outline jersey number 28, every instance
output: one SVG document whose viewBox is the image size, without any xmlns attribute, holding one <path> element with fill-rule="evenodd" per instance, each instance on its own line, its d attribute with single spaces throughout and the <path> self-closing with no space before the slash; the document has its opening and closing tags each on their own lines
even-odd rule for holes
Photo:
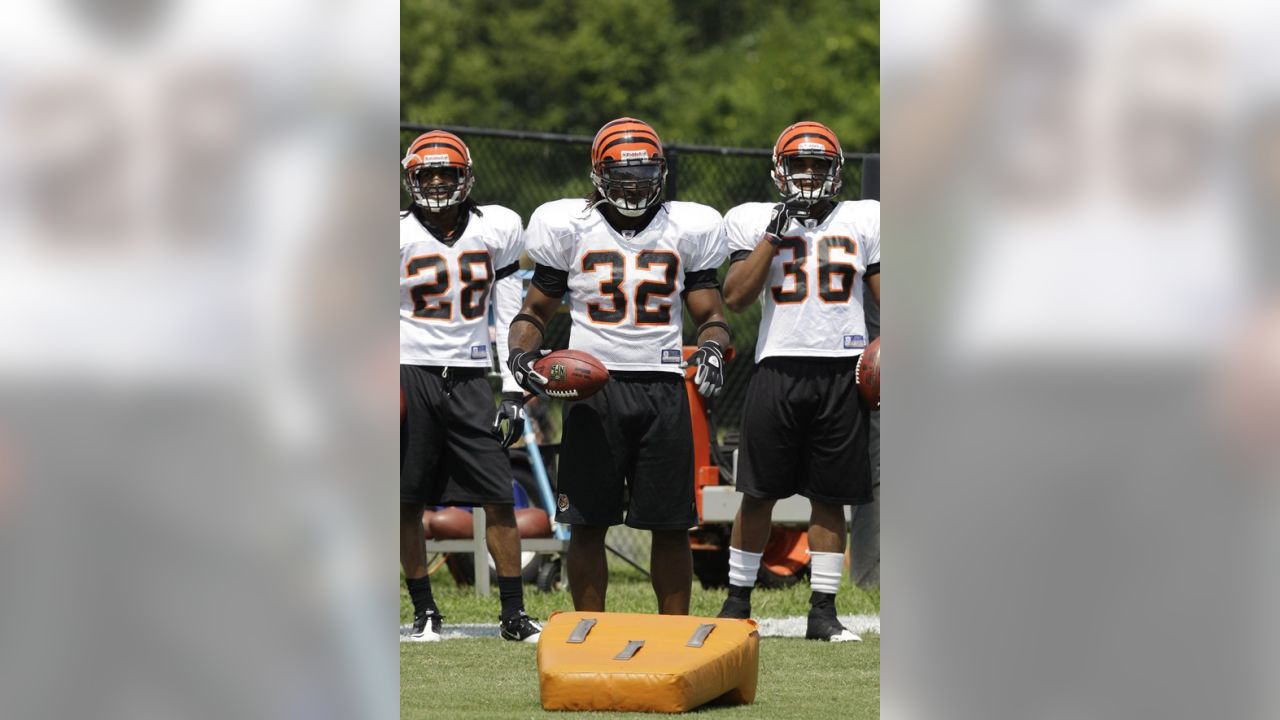
<svg viewBox="0 0 1280 720">
<path fill-rule="evenodd" d="M 406 264 L 406 277 L 413 278 L 429 270 L 434 272 L 434 280 L 416 285 L 409 291 L 414 305 L 413 315 L 418 318 L 447 321 L 452 319 L 453 301 L 440 298 L 448 292 L 451 284 L 447 259 L 437 254 L 413 257 Z M 461 314 L 464 319 L 473 320 L 483 315 L 493 273 L 492 262 L 488 253 L 476 251 L 459 254 L 457 261 L 458 276 L 463 285 L 459 297 Z M 482 269 L 483 275 L 477 275 L 477 268 Z"/>
</svg>

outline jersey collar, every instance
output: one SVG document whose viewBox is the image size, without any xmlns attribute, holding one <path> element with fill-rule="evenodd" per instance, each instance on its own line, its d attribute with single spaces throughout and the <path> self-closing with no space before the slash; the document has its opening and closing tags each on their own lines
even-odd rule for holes
<svg viewBox="0 0 1280 720">
<path fill-rule="evenodd" d="M 667 221 L 665 209 L 666 203 L 661 203 L 645 226 L 638 230 L 624 230 L 616 228 L 598 208 L 593 209 L 599 222 L 609 229 L 615 236 L 625 243 L 633 243 L 635 239 L 652 231 L 660 231 Z"/>
<path fill-rule="evenodd" d="M 466 201 L 464 206 L 459 213 L 458 219 L 452 232 L 446 234 L 426 222 L 416 209 L 412 213 L 419 225 L 429 234 L 441 243 L 451 247 L 464 236 L 468 227 L 472 209 L 470 202 Z"/>
</svg>

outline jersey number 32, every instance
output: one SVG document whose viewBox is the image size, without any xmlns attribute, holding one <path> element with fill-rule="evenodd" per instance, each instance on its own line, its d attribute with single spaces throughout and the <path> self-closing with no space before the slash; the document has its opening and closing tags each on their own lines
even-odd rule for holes
<svg viewBox="0 0 1280 720">
<path fill-rule="evenodd" d="M 654 299 L 669 297 L 675 292 L 679 261 L 675 253 L 668 251 L 642 250 L 633 257 L 636 270 L 663 267 L 662 281 L 647 280 L 638 284 L 634 289 L 635 325 L 665 325 L 671 322 L 671 301 L 650 306 Z M 593 322 L 605 324 L 618 324 L 626 318 L 629 300 L 622 288 L 626 278 L 627 264 L 623 254 L 614 250 L 588 251 L 582 258 L 582 270 L 587 273 L 607 272 L 607 278 L 599 283 L 599 295 L 608 302 L 590 302 L 587 306 L 588 315 Z"/>
</svg>

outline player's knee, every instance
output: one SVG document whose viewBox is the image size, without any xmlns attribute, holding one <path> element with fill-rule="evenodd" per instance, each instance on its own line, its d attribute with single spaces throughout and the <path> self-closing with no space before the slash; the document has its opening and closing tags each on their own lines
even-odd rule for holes
<svg viewBox="0 0 1280 720">
<path fill-rule="evenodd" d="M 673 530 L 652 530 L 652 539 L 654 546 L 666 551 L 685 551 L 689 550 L 689 542 L 687 530 L 679 529 Z"/>
<path fill-rule="evenodd" d="M 832 520 L 843 523 L 844 519 L 844 506 L 836 504 L 824 503 L 816 501 L 811 501 L 811 518 L 815 520 Z"/>
<path fill-rule="evenodd" d="M 825 502 L 814 502 L 812 511 L 809 515 L 809 523 L 824 528 L 830 528 L 837 531 L 845 527 L 845 505 L 831 505 Z"/>
<path fill-rule="evenodd" d="M 600 545 L 602 548 L 608 528 L 604 528 L 584 525 L 573 525 L 571 528 L 571 542 L 575 544 L 590 545 Z"/>
<path fill-rule="evenodd" d="M 740 512 L 749 519 L 758 517 L 763 515 L 771 517 L 772 509 L 777 500 L 757 498 L 747 495 L 743 495 Z"/>
<path fill-rule="evenodd" d="M 488 524 L 505 527 L 515 527 L 515 520 L 514 507 L 511 505 L 499 504 L 486 504 L 482 506 L 485 511 Z"/>
</svg>

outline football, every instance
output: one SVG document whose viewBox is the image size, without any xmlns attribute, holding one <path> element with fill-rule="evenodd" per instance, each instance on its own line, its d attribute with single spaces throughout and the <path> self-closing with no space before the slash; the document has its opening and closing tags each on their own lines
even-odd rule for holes
<svg viewBox="0 0 1280 720">
<path fill-rule="evenodd" d="M 520 538 L 537 538 L 552 537 L 552 527 L 547 513 L 541 508 L 518 508 L 514 511 L 518 531 Z"/>
<path fill-rule="evenodd" d="M 423 512 L 422 522 L 424 531 L 424 538 L 430 541 L 433 537 L 430 528 L 430 521 L 437 512 L 432 508 L 425 508 Z"/>
<path fill-rule="evenodd" d="M 872 410 L 880 410 L 880 340 L 878 336 L 865 349 L 858 361 L 855 374 L 858 391 L 864 403 Z"/>
<path fill-rule="evenodd" d="M 542 357 L 534 363 L 534 369 L 548 379 L 545 391 L 548 397 L 570 400 L 584 399 L 598 392 L 609 379 L 609 372 L 600 361 L 588 353 L 575 350 L 559 350 Z"/>
<path fill-rule="evenodd" d="M 426 524 L 427 532 L 431 537 L 444 540 L 451 539 L 465 539 L 473 537 L 473 517 L 471 513 L 459 507 L 446 507 L 433 514 Z"/>
</svg>

